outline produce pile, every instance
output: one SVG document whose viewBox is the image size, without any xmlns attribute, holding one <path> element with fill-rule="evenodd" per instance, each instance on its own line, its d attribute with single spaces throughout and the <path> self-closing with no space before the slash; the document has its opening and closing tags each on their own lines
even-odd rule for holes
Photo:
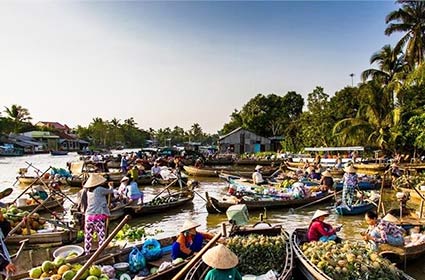
<svg viewBox="0 0 425 280">
<path fill-rule="evenodd" d="M 331 278 L 344 280 L 359 279 L 380 279 L 393 280 L 400 279 L 396 267 L 387 260 L 380 256 L 376 252 L 371 249 L 366 247 L 363 243 L 359 243 L 350 241 L 345 241 L 338 244 L 333 241 L 325 242 L 314 242 L 304 243 L 301 248 L 307 258 L 315 265 Z"/>
<path fill-rule="evenodd" d="M 259 275 L 264 274 L 271 270 L 280 272 L 283 268 L 286 251 L 286 240 L 284 236 L 268 236 L 252 234 L 247 236 L 236 236 L 228 239 L 227 243 L 227 247 L 237 255 L 239 259 L 239 263 L 237 268 L 241 274 L 248 274 Z"/>
<path fill-rule="evenodd" d="M 284 179 L 279 185 L 279 188 L 291 188 L 294 183 L 298 181 L 297 180 L 289 178 L 286 178 L 288 179 Z"/>
<path fill-rule="evenodd" d="M 2 208 L 0 210 L 3 214 L 4 218 L 10 222 L 12 228 L 18 225 L 26 215 L 26 219 L 17 230 L 16 233 L 26 235 L 36 233 L 36 231 L 43 228 L 46 220 L 37 213 L 34 213 L 28 216 L 29 212 L 27 211 L 23 211 L 16 207 L 13 205 L 7 208 Z M 31 230 L 28 233 L 28 227 Z"/>
<path fill-rule="evenodd" d="M 148 202 L 147 205 L 153 206 L 166 204 L 172 202 L 176 201 L 178 200 L 174 197 L 170 196 L 165 196 L 163 197 L 158 197 Z"/>
<path fill-rule="evenodd" d="M 408 188 L 424 186 L 425 184 L 425 175 L 423 174 L 419 174 L 421 175 L 403 175 L 398 178 L 393 182 L 393 186 L 397 188 L 398 187 Z"/>
<path fill-rule="evenodd" d="M 50 280 L 72 280 L 76 273 L 81 269 L 83 265 L 77 263 L 72 265 L 66 262 L 70 259 L 75 257 L 72 251 L 66 258 L 61 257 L 57 257 L 54 261 L 44 261 L 41 266 L 33 268 L 29 272 L 29 277 L 33 279 L 41 279 L 50 278 Z M 109 280 L 110 276 L 106 274 L 108 272 L 102 271 L 101 266 L 93 265 L 88 269 L 84 272 L 80 279 L 95 280 Z"/>
<path fill-rule="evenodd" d="M 125 224 L 122 229 L 118 232 L 115 238 L 115 239 L 120 240 L 124 240 L 132 242 L 136 241 L 140 241 L 143 237 L 147 235 L 144 227 L 141 226 L 137 227 L 132 227 L 128 224 Z"/>
</svg>

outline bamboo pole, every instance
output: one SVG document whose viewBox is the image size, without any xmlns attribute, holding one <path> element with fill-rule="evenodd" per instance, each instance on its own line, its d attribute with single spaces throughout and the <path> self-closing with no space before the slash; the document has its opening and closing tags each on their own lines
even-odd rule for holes
<svg viewBox="0 0 425 280">
<path fill-rule="evenodd" d="M 173 280 L 178 280 L 184 276 L 188 271 L 202 256 L 213 244 L 215 244 L 222 235 L 222 233 L 218 233 L 190 260 L 172 279 Z M 72 279 L 75 280 L 79 280 L 77 279 Z"/>
<path fill-rule="evenodd" d="M 35 181 L 34 181 L 19 195 L 13 200 L 11 204 L 14 204 L 17 200 L 18 199 L 28 191 L 37 181 L 41 179 L 42 176 L 48 172 L 51 168 L 50 166 L 48 169 L 43 172 L 40 176 L 36 177 Z"/>
<path fill-rule="evenodd" d="M 77 273 L 73 278 L 72 280 L 79 280 L 80 278 L 84 273 L 92 264 L 96 259 L 103 251 L 109 244 L 115 236 L 127 222 L 130 218 L 130 216 L 126 215 L 118 225 L 114 229 L 105 241 L 95 252 L 79 271 Z"/>
</svg>

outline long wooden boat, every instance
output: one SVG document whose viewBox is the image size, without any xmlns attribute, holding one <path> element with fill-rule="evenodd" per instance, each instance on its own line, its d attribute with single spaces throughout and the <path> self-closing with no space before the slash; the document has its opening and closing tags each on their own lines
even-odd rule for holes
<svg viewBox="0 0 425 280">
<path fill-rule="evenodd" d="M 376 203 L 372 202 L 367 202 L 357 205 L 353 205 L 349 207 L 345 205 L 340 205 L 336 207 L 335 208 L 336 213 L 339 215 L 344 215 L 342 216 L 351 215 L 358 215 L 366 213 L 368 211 L 372 210 L 376 207 Z"/>
<path fill-rule="evenodd" d="M 329 173 L 330 172 L 332 176 L 339 177 L 341 177 L 344 173 L 344 171 L 340 169 L 329 169 Z M 286 165 L 288 166 L 285 167 L 289 170 L 296 172 L 300 167 L 295 167 Z"/>
<path fill-rule="evenodd" d="M 420 203 L 422 200 L 422 199 L 418 193 L 419 192 L 425 199 L 425 191 L 420 190 L 416 189 L 416 192 L 414 189 L 410 188 L 406 188 L 395 186 L 398 191 L 410 193 L 410 197 L 412 201 L 416 203 Z"/>
<path fill-rule="evenodd" d="M 16 178 L 20 184 L 25 185 L 33 184 L 34 182 L 38 177 L 34 176 L 30 176 L 26 175 L 27 176 L 19 176 Z M 39 178 L 37 184 L 43 184 L 43 181 L 46 185 L 47 184 L 51 183 L 51 179 L 49 179 Z"/>
<path fill-rule="evenodd" d="M 77 238 L 77 230 L 64 229 L 66 230 L 58 230 L 50 232 L 38 232 L 34 234 L 25 235 L 21 235 L 15 234 L 6 237 L 5 242 L 8 245 L 14 246 L 18 246 L 22 240 L 28 239 L 28 245 L 35 247 L 57 246 L 74 242 Z"/>
<path fill-rule="evenodd" d="M 425 255 L 425 243 L 422 243 L 417 245 L 411 246 L 395 246 L 387 244 L 380 244 L 378 248 L 380 252 L 380 254 L 386 257 L 399 264 L 401 264 L 405 262 L 406 261 L 414 260 L 419 258 Z"/>
<path fill-rule="evenodd" d="M 301 206 L 321 199 L 328 200 L 332 200 L 333 196 L 323 192 L 317 195 L 299 199 L 278 199 L 271 197 L 264 197 L 263 199 L 255 200 L 241 200 L 237 202 L 228 200 L 219 200 L 215 198 L 211 197 L 206 193 L 207 202 L 206 207 L 208 213 L 213 214 L 221 213 L 225 213 L 228 208 L 233 205 L 240 204 L 245 204 L 249 210 L 262 210 L 265 208 L 288 208 L 292 207 Z M 324 199 L 327 195 L 328 199 Z"/>
<path fill-rule="evenodd" d="M 51 150 L 50 153 L 52 156 L 63 156 L 68 154 L 68 151 L 56 150 Z"/>
<path fill-rule="evenodd" d="M 288 233 L 284 231 L 281 226 L 275 226 L 267 225 L 267 226 L 258 228 L 254 227 L 246 227 L 230 233 L 230 236 L 244 236 L 252 234 L 260 234 L 268 236 L 274 236 L 283 235 L 287 241 L 286 246 L 286 252 L 285 257 L 281 260 L 269 260 L 275 262 L 283 262 L 283 269 L 279 273 L 276 279 L 279 280 L 287 280 L 292 279 L 293 261 L 293 252 L 291 244 Z M 191 269 L 186 275 L 185 280 L 193 280 L 204 279 L 206 275 L 211 268 L 200 259 Z"/>
<path fill-rule="evenodd" d="M 164 203 L 155 203 L 154 201 L 142 203 L 144 204 L 140 206 L 127 206 L 126 209 L 132 216 L 141 216 L 146 214 L 164 212 L 192 202 L 195 193 L 191 190 L 186 190 L 184 191 L 160 197 Z"/>
<path fill-rule="evenodd" d="M 353 165 L 357 172 L 360 173 L 365 172 L 363 171 L 370 172 L 374 172 L 383 171 L 389 168 L 389 164 L 385 163 L 369 163 L 363 164 L 365 163 L 361 163 L 359 164 L 355 164 Z"/>
<path fill-rule="evenodd" d="M 212 168 L 206 167 L 202 168 L 198 168 L 191 166 L 184 166 L 184 168 L 187 173 L 192 176 L 199 177 L 219 177 L 219 174 L 224 172 L 224 173 L 238 176 L 242 177 L 246 177 L 250 178 L 252 176 L 253 170 L 237 170 L 230 168 Z M 278 168 L 279 167 L 263 167 L 262 173 L 264 176 L 268 176 L 274 173 Z"/>
<path fill-rule="evenodd" d="M 307 259 L 300 247 L 301 243 L 307 242 L 307 229 L 295 229 L 291 236 L 291 241 L 293 249 L 295 253 L 296 259 L 296 265 L 299 270 L 307 280 L 333 280 L 315 265 Z M 406 274 L 400 271 L 401 279 L 406 280 L 413 280 L 415 279 Z"/>
<path fill-rule="evenodd" d="M 46 199 L 48 199 L 39 210 L 39 212 L 45 212 L 55 208 L 62 207 L 63 207 L 64 199 L 64 197 L 50 197 Z M 37 203 L 35 204 L 28 205 L 22 206 L 17 206 L 20 210 L 25 211 L 31 212 L 33 210 L 40 204 Z M 42 202 L 42 200 L 39 201 Z"/>
</svg>

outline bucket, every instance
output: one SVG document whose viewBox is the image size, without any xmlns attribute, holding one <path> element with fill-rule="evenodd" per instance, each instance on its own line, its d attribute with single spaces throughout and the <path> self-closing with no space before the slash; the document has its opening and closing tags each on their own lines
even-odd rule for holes
<svg viewBox="0 0 425 280">
<path fill-rule="evenodd" d="M 26 204 L 27 200 L 26 198 L 19 198 L 16 203 L 17 205 L 17 207 L 22 207 L 28 205 Z"/>
</svg>

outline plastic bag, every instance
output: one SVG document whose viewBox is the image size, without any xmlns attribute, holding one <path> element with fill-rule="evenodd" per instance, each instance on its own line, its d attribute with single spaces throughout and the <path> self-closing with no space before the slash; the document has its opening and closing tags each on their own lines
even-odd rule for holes
<svg viewBox="0 0 425 280">
<path fill-rule="evenodd" d="M 151 261 L 161 258 L 162 255 L 161 246 L 157 239 L 148 239 L 144 242 L 143 247 L 143 255 L 145 256 L 146 260 Z"/>
<path fill-rule="evenodd" d="M 135 246 L 132 250 L 129 255 L 128 264 L 129 262 L 129 268 L 131 272 L 135 273 L 145 268 L 146 268 L 146 260 L 142 252 Z"/>
</svg>

